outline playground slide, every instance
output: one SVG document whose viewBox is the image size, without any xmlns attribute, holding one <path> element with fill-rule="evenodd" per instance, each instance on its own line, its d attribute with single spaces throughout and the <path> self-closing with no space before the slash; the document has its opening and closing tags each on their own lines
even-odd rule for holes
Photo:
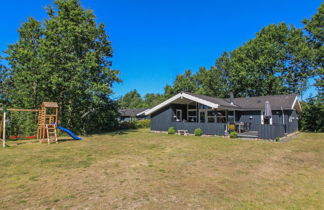
<svg viewBox="0 0 324 210">
<path fill-rule="evenodd" d="M 70 130 L 59 125 L 56 127 L 60 129 L 60 130 L 65 132 L 73 138 L 73 139 L 77 140 L 81 140 L 83 139 L 77 136 L 72 132 Z"/>
</svg>

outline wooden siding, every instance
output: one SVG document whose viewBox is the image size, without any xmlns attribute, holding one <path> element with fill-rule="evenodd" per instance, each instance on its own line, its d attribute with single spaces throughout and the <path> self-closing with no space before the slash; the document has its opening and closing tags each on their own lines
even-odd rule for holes
<svg viewBox="0 0 324 210">
<path fill-rule="evenodd" d="M 236 111 L 236 122 L 246 122 L 251 123 L 251 125 L 250 130 L 254 131 L 258 131 L 259 127 L 259 126 L 261 123 L 261 112 L 259 111 Z M 251 116 L 252 118 L 249 117 Z"/>
<path fill-rule="evenodd" d="M 193 134 L 195 129 L 198 128 L 202 129 L 203 133 L 203 134 L 210 135 L 218 135 L 223 136 L 225 135 L 226 125 L 225 123 L 203 123 L 185 122 L 171 122 L 170 127 L 174 127 L 176 131 L 179 130 L 188 130 L 189 133 Z"/>
</svg>

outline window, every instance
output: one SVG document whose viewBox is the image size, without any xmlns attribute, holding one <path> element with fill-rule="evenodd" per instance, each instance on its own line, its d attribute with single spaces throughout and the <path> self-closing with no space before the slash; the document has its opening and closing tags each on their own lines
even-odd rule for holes
<svg viewBox="0 0 324 210">
<path fill-rule="evenodd" d="M 196 102 L 192 102 L 188 104 L 187 107 L 187 114 L 188 122 L 197 122 L 197 104 Z"/>
<path fill-rule="evenodd" d="M 196 117 L 197 113 L 197 111 L 188 111 L 188 116 L 191 117 Z"/>
<path fill-rule="evenodd" d="M 228 111 L 227 115 L 228 113 L 228 122 L 231 123 L 235 123 L 235 116 L 234 111 Z"/>
<path fill-rule="evenodd" d="M 211 109 L 211 107 L 201 104 L 199 104 L 199 109 Z"/>
<path fill-rule="evenodd" d="M 199 122 L 204 123 L 205 123 L 206 117 L 206 112 L 205 111 L 201 111 L 200 113 L 199 111 Z"/>
<path fill-rule="evenodd" d="M 188 109 L 195 109 L 196 111 L 197 107 L 197 103 L 196 102 L 192 102 L 188 104 Z"/>
<path fill-rule="evenodd" d="M 182 119 L 182 110 L 181 109 L 177 109 L 176 112 L 176 121 L 181 121 Z"/>
<path fill-rule="evenodd" d="M 215 123 L 216 121 L 215 116 L 216 118 L 216 111 L 207 111 L 207 122 L 210 123 Z"/>
<path fill-rule="evenodd" d="M 216 119 L 217 123 L 226 123 L 226 115 L 224 110 L 219 110 L 217 111 L 216 112 Z"/>
</svg>

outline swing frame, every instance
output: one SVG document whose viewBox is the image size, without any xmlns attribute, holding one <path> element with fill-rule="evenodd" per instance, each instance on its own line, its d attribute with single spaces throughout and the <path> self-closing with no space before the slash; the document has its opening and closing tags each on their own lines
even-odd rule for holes
<svg viewBox="0 0 324 210">
<path fill-rule="evenodd" d="M 6 116 L 8 112 L 12 112 L 16 111 L 21 112 L 39 112 L 42 110 L 34 109 L 23 109 L 9 108 L 7 109 L 1 108 L 2 114 L 2 121 L 1 125 L 2 125 L 1 127 L 2 139 L 0 139 L 1 142 L 2 140 L 2 146 L 5 147 L 6 145 Z"/>
</svg>

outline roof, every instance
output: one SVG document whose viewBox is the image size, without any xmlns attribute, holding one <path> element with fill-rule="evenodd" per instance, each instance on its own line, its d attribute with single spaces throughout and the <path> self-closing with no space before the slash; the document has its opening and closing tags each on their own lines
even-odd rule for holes
<svg viewBox="0 0 324 210">
<path fill-rule="evenodd" d="M 134 117 L 138 115 L 139 114 L 140 114 L 146 110 L 148 109 L 145 108 L 137 108 L 133 109 L 120 109 L 119 112 L 121 116 L 127 116 Z"/>
<path fill-rule="evenodd" d="M 301 107 L 299 103 L 298 98 L 296 94 L 284 95 L 265 96 L 253 97 L 239 98 L 229 99 L 225 99 L 190 93 L 186 92 L 182 92 L 157 105 L 152 108 L 145 111 L 146 116 L 147 115 L 151 114 L 165 106 L 171 103 L 187 104 L 191 101 L 195 101 L 199 103 L 210 107 L 213 109 L 221 108 L 235 110 L 260 110 L 264 109 L 266 101 L 269 101 L 272 110 L 278 110 L 285 109 L 291 110 L 296 109 L 297 111 L 301 111 Z"/>
<path fill-rule="evenodd" d="M 42 105 L 43 107 L 54 108 L 58 108 L 59 107 L 57 103 L 55 102 L 43 102 Z"/>
<path fill-rule="evenodd" d="M 198 98 L 203 99 L 210 102 L 217 104 L 224 107 L 233 107 L 233 104 L 229 103 L 231 102 L 220 98 L 217 98 L 209 96 L 204 95 L 196 94 L 185 92 L 183 93 L 185 93 Z"/>
<path fill-rule="evenodd" d="M 288 109 L 292 109 L 292 105 L 293 105 L 295 100 L 296 100 L 297 95 L 295 94 L 291 94 L 289 95 L 281 95 L 267 96 L 249 97 L 235 98 L 233 99 L 233 103 L 238 106 L 242 109 L 264 109 L 266 100 L 267 101 L 269 101 L 272 110 Z M 226 99 L 226 101 L 230 101 L 230 99 Z"/>
</svg>

